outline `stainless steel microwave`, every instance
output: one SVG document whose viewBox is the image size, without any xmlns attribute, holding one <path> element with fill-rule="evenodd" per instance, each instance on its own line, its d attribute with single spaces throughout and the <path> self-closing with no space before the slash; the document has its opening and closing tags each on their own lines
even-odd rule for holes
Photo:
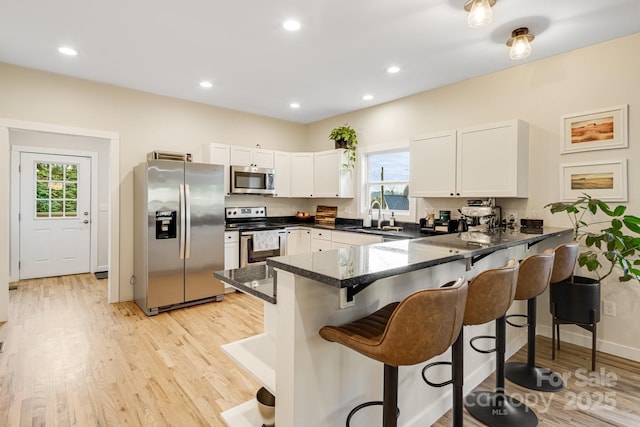
<svg viewBox="0 0 640 427">
<path fill-rule="evenodd" d="M 231 166 L 231 193 L 236 194 L 256 194 L 271 195 L 275 194 L 275 169 L 246 166 Z"/>
</svg>

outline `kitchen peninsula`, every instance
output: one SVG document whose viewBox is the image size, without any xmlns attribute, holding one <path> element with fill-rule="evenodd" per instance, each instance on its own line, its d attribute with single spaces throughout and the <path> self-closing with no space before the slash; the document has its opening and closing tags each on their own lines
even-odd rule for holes
<svg viewBox="0 0 640 427">
<path fill-rule="evenodd" d="M 493 230 L 489 232 L 470 232 L 344 248 L 328 251 L 271 258 L 266 262 L 273 270 L 274 282 L 269 288 L 269 268 L 254 269 L 258 285 L 268 293 L 269 299 L 257 291 L 252 294 L 264 300 L 264 333 L 222 347 L 230 356 L 276 396 L 276 425 L 282 427 L 343 425 L 348 411 L 361 402 L 382 399 L 382 370 L 379 363 L 322 339 L 317 332 L 325 324 L 341 324 L 373 312 L 391 301 L 397 301 L 419 289 L 438 287 L 461 276 L 471 279 L 481 271 L 503 265 L 511 258 L 520 259 L 571 240 L 571 229 L 545 227 L 541 234 L 525 234 L 515 230 Z M 401 367 L 399 381 L 399 426 L 429 426 L 451 407 L 451 388 L 434 389 L 424 383 L 420 373 L 423 365 Z M 490 375 L 494 367 L 493 356 L 465 350 L 465 395 Z M 260 425 L 255 402 L 251 401 L 224 412 L 222 416 L 230 427 Z M 251 275 L 228 270 L 216 273 L 216 277 L 240 288 L 251 285 Z M 352 427 L 379 425 L 380 409 L 362 411 L 351 422 Z M 526 343 L 525 331 L 508 330 L 507 357 Z M 470 327 L 465 330 L 466 341 L 476 335 L 489 335 L 493 333 L 493 323 Z M 444 380 L 450 376 L 445 367 L 435 374 Z M 448 351 L 433 360 L 451 360 Z M 516 302 L 512 308 L 524 313 L 520 302 Z"/>
</svg>

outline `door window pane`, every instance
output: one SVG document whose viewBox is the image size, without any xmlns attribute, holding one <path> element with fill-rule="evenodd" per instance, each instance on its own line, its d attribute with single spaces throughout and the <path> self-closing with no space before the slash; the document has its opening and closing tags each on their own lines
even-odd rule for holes
<svg viewBox="0 0 640 427">
<path fill-rule="evenodd" d="M 77 217 L 77 198 L 78 164 L 44 163 L 38 162 L 35 166 L 35 213 L 35 218 L 54 218 Z"/>
</svg>

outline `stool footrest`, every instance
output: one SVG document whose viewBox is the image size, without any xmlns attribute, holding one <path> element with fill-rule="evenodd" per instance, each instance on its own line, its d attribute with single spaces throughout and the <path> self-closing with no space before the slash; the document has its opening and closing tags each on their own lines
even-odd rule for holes
<svg viewBox="0 0 640 427">
<path fill-rule="evenodd" d="M 370 401 L 358 405 L 351 410 L 348 415 L 346 421 L 346 427 L 350 427 L 350 422 L 353 415 L 360 410 L 370 406 L 383 406 L 385 402 L 381 401 Z M 397 412 L 396 417 L 399 417 L 400 412 L 398 407 L 397 409 L 396 407 Z"/>
<path fill-rule="evenodd" d="M 509 319 L 515 317 L 528 319 L 528 316 L 524 314 L 513 314 L 505 316 L 505 322 L 509 325 L 514 327 L 521 328 L 528 327 L 530 323 L 519 324 L 511 322 Z"/>
<path fill-rule="evenodd" d="M 430 368 L 434 366 L 444 365 L 448 365 L 451 366 L 453 362 L 445 361 L 437 361 L 439 362 L 435 362 L 428 364 L 423 368 L 422 373 L 422 377 L 425 382 L 430 386 L 435 387 L 443 387 L 445 386 L 453 383 L 453 379 L 448 380 L 440 383 L 434 383 L 427 379 L 426 375 L 426 371 Z"/>
<path fill-rule="evenodd" d="M 495 336 L 484 335 L 480 335 L 472 338 L 471 339 L 469 343 L 472 348 L 479 353 L 488 354 L 496 352 L 496 348 L 495 347 L 491 349 L 485 350 L 479 348 L 475 346 L 474 342 L 480 339 L 491 339 L 495 340 L 498 338 Z"/>
</svg>

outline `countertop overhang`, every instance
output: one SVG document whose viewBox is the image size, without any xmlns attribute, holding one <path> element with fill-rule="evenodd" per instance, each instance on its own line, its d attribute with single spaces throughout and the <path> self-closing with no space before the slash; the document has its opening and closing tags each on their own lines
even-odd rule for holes
<svg viewBox="0 0 640 427">
<path fill-rule="evenodd" d="M 498 229 L 485 232 L 467 232 L 434 236 L 417 239 L 395 241 L 363 246 L 355 246 L 326 251 L 276 257 L 267 259 L 267 265 L 338 288 L 345 288 L 370 284 L 377 280 L 459 260 L 467 259 L 472 263 L 485 256 L 502 249 L 525 244 L 530 246 L 548 238 L 572 235 L 573 230 L 566 228 L 544 227 L 539 234 L 523 233 L 516 229 Z"/>
</svg>

